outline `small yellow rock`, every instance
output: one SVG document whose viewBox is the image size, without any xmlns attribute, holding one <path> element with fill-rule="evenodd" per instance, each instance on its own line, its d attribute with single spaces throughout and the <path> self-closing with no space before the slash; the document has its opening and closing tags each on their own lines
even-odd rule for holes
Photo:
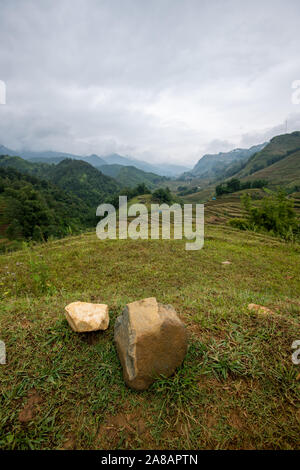
<svg viewBox="0 0 300 470">
<path fill-rule="evenodd" d="M 88 332 L 101 330 L 105 330 L 108 328 L 109 322 L 108 305 L 104 304 L 95 304 L 77 301 L 70 304 L 65 307 L 66 312 L 65 313 L 66 318 L 72 329 L 77 332 Z"/>
</svg>

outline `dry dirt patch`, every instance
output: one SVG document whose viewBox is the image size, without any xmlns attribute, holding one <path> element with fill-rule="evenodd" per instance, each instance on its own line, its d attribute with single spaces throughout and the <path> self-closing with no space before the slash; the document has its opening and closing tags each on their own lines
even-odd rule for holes
<svg viewBox="0 0 300 470">
<path fill-rule="evenodd" d="M 20 411 L 19 416 L 19 421 L 24 424 L 26 424 L 32 420 L 36 415 L 39 411 L 40 407 L 38 406 L 42 403 L 43 399 L 42 398 L 35 389 L 33 389 L 28 392 L 27 399 L 27 401 L 23 409 Z"/>
</svg>

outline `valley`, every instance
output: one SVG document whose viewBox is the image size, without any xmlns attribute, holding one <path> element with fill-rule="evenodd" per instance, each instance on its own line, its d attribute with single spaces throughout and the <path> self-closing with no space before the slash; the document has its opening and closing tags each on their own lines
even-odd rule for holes
<svg viewBox="0 0 300 470">
<path fill-rule="evenodd" d="M 3 247 L 0 259 L 0 330 L 8 352 L 8 364 L 0 369 L 0 379 L 3 389 L 0 412 L 0 447 L 7 449 L 296 449 L 298 444 L 299 412 L 297 407 L 299 372 L 291 359 L 291 346 L 299 333 L 300 295 L 299 273 L 300 253 L 298 239 L 287 239 L 262 229 L 241 230 L 232 226 L 231 221 L 248 218 L 242 200 L 248 194 L 257 209 L 282 186 L 286 191 L 285 204 L 292 202 L 299 221 L 300 210 L 298 134 L 291 146 L 282 141 L 290 140 L 290 136 L 280 137 L 280 145 L 274 149 L 276 139 L 250 158 L 234 176 L 220 178 L 218 171 L 208 176 L 170 178 L 115 163 L 98 169 L 84 161 L 65 159 L 57 163 L 34 162 L 11 156 L 0 156 L 1 243 Z M 182 366 L 170 378 L 160 377 L 145 392 L 135 392 L 125 385 L 113 340 L 113 331 L 116 318 L 128 302 L 153 296 L 176 309 L 188 332 L 188 352 Z M 100 202 L 116 202 L 120 194 L 128 195 L 129 205 L 142 202 L 150 212 L 152 203 L 205 204 L 205 240 L 203 250 L 185 251 L 185 240 L 99 240 L 95 233 L 95 206 Z M 110 326 L 105 332 L 76 333 L 71 330 L 64 316 L 64 306 L 77 300 L 109 304 Z M 215 189 L 220 183 L 226 193 L 218 196 Z M 251 181 L 265 181 L 262 187 L 251 187 Z M 258 162 L 264 162 L 264 168 L 254 167 Z M 247 189 L 235 190 L 246 182 Z M 273 149 L 277 161 L 270 161 Z M 257 311 L 249 310 L 252 304 L 258 307 Z"/>
</svg>

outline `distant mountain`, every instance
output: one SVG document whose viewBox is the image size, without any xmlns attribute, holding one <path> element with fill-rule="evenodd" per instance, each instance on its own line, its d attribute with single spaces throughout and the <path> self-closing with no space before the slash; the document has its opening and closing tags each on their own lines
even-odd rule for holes
<svg viewBox="0 0 300 470">
<path fill-rule="evenodd" d="M 0 145 L 0 155 L 6 155 L 13 156 L 18 155 L 18 153 L 8 148 L 3 145 Z"/>
<path fill-rule="evenodd" d="M 87 156 L 82 156 L 63 152 L 47 151 L 31 151 L 27 150 L 19 151 L 12 150 L 0 144 L 0 155 L 19 156 L 24 159 L 30 161 L 37 163 L 52 163 L 57 164 L 65 159 L 82 160 L 96 167 L 106 164 L 106 161 L 102 158 L 94 154 Z"/>
<path fill-rule="evenodd" d="M 221 152 L 217 154 L 207 154 L 202 157 L 197 163 L 191 171 L 184 174 L 185 177 L 194 177 L 206 179 L 207 178 L 219 178 L 225 175 L 226 170 L 234 164 L 240 164 L 246 161 L 253 155 L 263 149 L 267 144 L 265 143 L 263 144 L 254 146 L 248 149 L 242 149 L 238 148 L 233 150 L 229 152 Z"/>
<path fill-rule="evenodd" d="M 93 154 L 92 155 L 84 157 L 85 158 L 79 158 L 82 160 L 97 168 L 98 167 L 106 164 L 106 160 L 104 158 L 97 156 L 99 155 Z"/>
<path fill-rule="evenodd" d="M 81 199 L 91 207 L 95 208 L 101 203 L 119 191 L 121 187 L 114 179 L 109 176 L 103 174 L 97 169 L 88 163 L 78 160 L 66 159 L 56 164 L 51 164 L 27 161 L 19 157 L 0 155 L 0 167 L 7 168 L 13 168 L 17 171 L 50 181 L 54 184 L 63 189 L 72 193 Z"/>
<path fill-rule="evenodd" d="M 98 167 L 105 164 L 118 164 L 124 166 L 134 166 L 139 169 L 147 172 L 151 172 L 159 175 L 173 177 L 177 176 L 185 171 L 189 170 L 189 168 L 184 166 L 166 163 L 156 164 L 151 164 L 145 161 L 119 155 L 115 153 L 107 156 L 99 156 L 94 154 L 87 156 L 77 155 L 63 152 L 49 151 L 32 151 L 26 150 L 18 151 L 12 150 L 0 144 L 0 155 L 19 156 L 26 160 L 34 162 L 40 162 L 57 164 L 67 158 L 75 160 L 81 160 L 86 162 L 97 168 Z"/>
<path fill-rule="evenodd" d="M 99 166 L 99 170 L 106 175 L 113 177 L 122 187 L 132 187 L 136 186 L 141 183 L 145 183 L 148 188 L 152 189 L 162 182 L 166 181 L 168 178 L 164 176 L 160 176 L 154 173 L 150 172 L 146 172 L 137 168 L 134 166 L 124 166 L 120 164 L 107 164 L 100 167 Z"/>
<path fill-rule="evenodd" d="M 190 170 L 190 167 L 180 165 L 164 163 L 162 164 L 156 164 L 154 167 L 155 172 L 162 175 L 172 177 L 176 177 L 185 172 Z"/>
<path fill-rule="evenodd" d="M 81 160 L 86 162 L 96 167 L 104 164 L 107 162 L 99 156 L 93 154 L 89 156 L 83 156 L 61 152 L 47 151 L 40 152 L 32 151 L 22 151 L 17 154 L 23 158 L 30 161 L 37 162 L 54 163 L 56 164 L 66 159 Z M 16 155 L 16 153 L 13 154 Z"/>
<path fill-rule="evenodd" d="M 188 170 L 188 167 L 178 165 L 165 163 L 159 164 L 151 164 L 145 161 L 119 155 L 120 154 L 113 154 L 103 157 L 107 164 L 116 164 L 124 166 L 133 166 L 143 171 L 155 173 L 162 176 L 166 176 L 173 177 L 177 176 L 183 172 Z"/>
</svg>

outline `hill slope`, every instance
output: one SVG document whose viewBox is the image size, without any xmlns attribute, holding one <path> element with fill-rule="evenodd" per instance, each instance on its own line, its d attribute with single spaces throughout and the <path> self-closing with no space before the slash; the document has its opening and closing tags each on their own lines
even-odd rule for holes
<svg viewBox="0 0 300 470">
<path fill-rule="evenodd" d="M 184 251 L 185 241 L 98 240 L 94 232 L 49 243 L 0 257 L 0 274 L 3 281 L 0 286 L 0 324 L 1 338 L 7 345 L 8 364 L 0 368 L 1 408 L 0 449 L 267 449 L 297 449 L 299 445 L 299 424 L 297 407 L 299 399 L 297 376 L 299 370 L 291 361 L 291 343 L 299 334 L 300 293 L 299 276 L 299 248 L 256 233 L 245 233 L 225 227 L 208 226 L 204 249 L 197 252 Z M 188 353 L 182 366 L 168 379 L 160 378 L 146 392 L 138 393 L 126 387 L 113 339 L 114 323 L 126 303 L 154 295 L 162 304 L 172 304 L 186 325 L 189 339 Z M 64 306 L 76 300 L 109 304 L 110 323 L 108 331 L 78 334 L 71 330 L 64 317 Z M 249 313 L 247 306 L 250 302 L 270 307 L 274 314 Z M 38 404 L 32 406 L 33 396 Z M 232 264 L 222 265 L 228 259 Z"/>
<path fill-rule="evenodd" d="M 255 172 L 248 176 L 244 176 L 242 179 L 250 181 L 260 179 L 269 181 L 269 186 L 281 186 L 294 188 L 295 187 L 300 187 L 300 150 L 294 152 L 282 159 L 260 170 Z"/>
<path fill-rule="evenodd" d="M 262 150 L 254 155 L 249 160 L 245 166 L 237 175 L 237 177 L 242 177 L 250 175 L 272 165 L 278 161 L 283 159 L 289 156 L 290 154 L 300 150 L 300 132 L 292 132 L 294 133 L 281 135 L 272 138 L 269 144 L 265 146 Z M 278 167 L 272 167 L 276 169 Z"/>
<path fill-rule="evenodd" d="M 104 159 L 96 155 L 84 156 L 80 156 L 69 154 L 61 154 L 54 152 L 45 152 L 45 155 L 31 156 L 28 161 L 36 163 L 40 163 L 57 164 L 62 161 L 66 159 L 80 160 L 90 164 L 95 167 L 97 167 L 106 163 Z M 22 158 L 26 158 L 23 155 Z"/>
<path fill-rule="evenodd" d="M 56 237 L 67 235 L 71 230 L 77 232 L 84 228 L 91 226 L 95 223 L 95 213 L 84 202 L 75 196 L 59 188 L 48 181 L 42 180 L 32 176 L 23 174 L 11 168 L 0 168 L 0 225 L 1 249 L 10 245 L 6 243 L 5 238 L 12 240 L 25 239 L 47 239 L 51 236 Z"/>
<path fill-rule="evenodd" d="M 13 168 L 23 173 L 29 174 L 44 179 L 48 180 L 65 190 L 71 192 L 90 206 L 95 208 L 106 199 L 120 190 L 120 185 L 111 177 L 103 174 L 89 163 L 79 160 L 65 159 L 57 164 L 35 163 L 25 160 L 20 157 L 13 157 L 2 155 L 0 157 L 0 167 L 9 168 Z"/>
<path fill-rule="evenodd" d="M 19 155 L 23 158 L 34 162 L 55 163 L 55 164 L 65 159 L 82 160 L 94 166 L 99 166 L 106 163 L 104 159 L 96 155 L 84 156 L 77 155 L 63 152 L 47 151 L 22 151 L 20 152 L 14 152 L 13 155 Z M 10 152 L 5 154 L 11 155 L 11 149 Z M 0 149 L 0 153 L 2 153 L 1 148 Z"/>
<path fill-rule="evenodd" d="M 109 197 L 115 194 L 119 191 L 120 187 L 114 179 L 102 173 L 91 165 L 83 161 L 66 159 L 56 165 L 51 166 L 51 170 L 48 177 L 52 182 L 66 190 L 71 192 L 84 201 L 91 207 L 95 208 Z"/>
<path fill-rule="evenodd" d="M 105 158 L 106 163 L 110 165 L 115 164 L 125 166 L 133 166 L 143 171 L 152 173 L 157 174 L 163 176 L 167 176 L 171 177 L 178 176 L 189 168 L 183 166 L 170 163 L 155 164 L 151 164 L 145 161 L 136 159 L 135 158 L 125 157 L 118 154 L 112 154 L 102 158 Z"/>
<path fill-rule="evenodd" d="M 52 166 L 46 163 L 34 163 L 26 160 L 18 156 L 11 156 L 7 155 L 0 155 L 0 167 L 5 168 L 12 168 L 22 173 L 26 173 L 37 177 L 49 179 L 47 175 L 51 172 Z"/>
<path fill-rule="evenodd" d="M 131 187 L 136 186 L 141 183 L 145 183 L 149 189 L 153 189 L 157 184 L 167 181 L 167 178 L 150 172 L 146 172 L 139 169 L 133 166 L 125 166 L 118 164 L 107 165 L 100 166 L 99 169 L 103 174 L 113 177 L 122 187 Z"/>
</svg>

